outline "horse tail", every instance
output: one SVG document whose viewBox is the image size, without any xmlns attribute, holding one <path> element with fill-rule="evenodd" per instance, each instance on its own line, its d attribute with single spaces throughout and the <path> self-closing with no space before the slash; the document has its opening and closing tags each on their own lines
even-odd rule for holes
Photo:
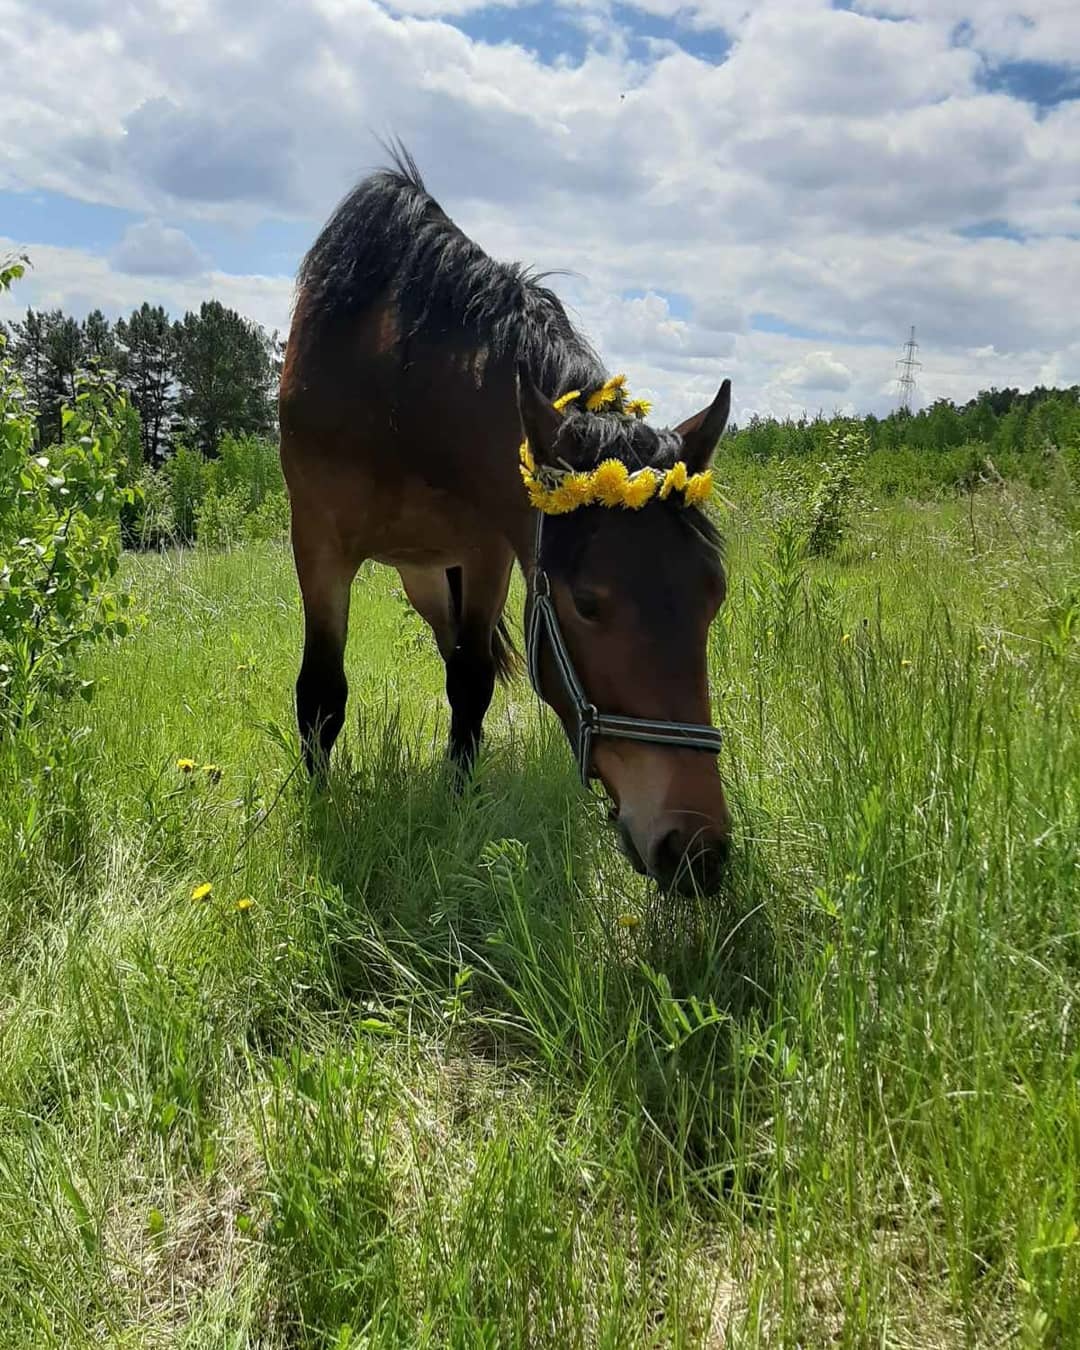
<svg viewBox="0 0 1080 1350">
<path fill-rule="evenodd" d="M 510 634 L 504 617 L 501 616 L 492 632 L 492 652 L 497 678 L 504 684 L 508 683 L 520 673 L 522 666 L 522 658 Z"/>
</svg>

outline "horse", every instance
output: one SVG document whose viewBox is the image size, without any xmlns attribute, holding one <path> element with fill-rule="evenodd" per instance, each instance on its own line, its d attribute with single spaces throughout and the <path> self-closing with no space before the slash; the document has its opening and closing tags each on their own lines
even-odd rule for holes
<svg viewBox="0 0 1080 1350">
<path fill-rule="evenodd" d="M 471 772 L 496 682 L 514 677 L 521 662 L 503 615 L 515 559 L 526 578 L 525 630 L 529 671 L 536 691 L 562 721 L 584 782 L 601 781 L 629 863 L 673 892 L 715 888 L 729 850 L 732 823 L 716 761 L 720 732 L 712 725 L 707 665 L 707 634 L 727 592 L 719 534 L 702 508 L 711 480 L 710 464 L 729 416 L 731 382 L 725 379 L 712 403 L 671 430 L 651 427 L 646 403 L 629 399 L 623 376 L 611 376 L 540 273 L 491 258 L 450 219 L 426 189 L 412 156 L 396 145 L 387 167 L 361 180 L 336 208 L 301 263 L 279 389 L 280 456 L 290 501 L 291 543 L 304 616 L 303 654 L 296 686 L 296 716 L 307 770 L 320 775 L 343 724 L 348 690 L 344 662 L 352 582 L 363 560 L 395 567 L 407 598 L 430 627 L 443 660 L 450 721 L 448 754 L 463 775 Z"/>
</svg>

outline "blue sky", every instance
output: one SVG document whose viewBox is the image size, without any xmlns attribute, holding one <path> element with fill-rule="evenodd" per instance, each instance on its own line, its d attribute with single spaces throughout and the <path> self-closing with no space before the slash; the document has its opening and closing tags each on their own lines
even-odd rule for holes
<svg viewBox="0 0 1080 1350">
<path fill-rule="evenodd" d="M 1019 9 L 1003 0 L 737 0 L 476 4 L 469 0 L 150 0 L 120 9 L 103 0 L 0 0 L 7 45 L 0 59 L 5 155 L 0 166 L 0 251 L 29 251 L 35 268 L 0 316 L 28 303 L 121 313 L 147 297 L 177 313 L 213 294 L 272 328 L 287 329 L 295 266 L 336 200 L 381 157 L 376 135 L 402 135 L 445 208 L 490 251 L 573 273 L 556 284 L 613 368 L 624 369 L 672 421 L 701 404 L 725 374 L 734 380 L 736 414 L 890 407 L 895 358 L 912 322 L 923 346 L 922 397 L 967 397 L 984 385 L 1080 381 L 1080 343 L 1064 296 L 1080 293 L 1080 5 L 1040 0 Z"/>
</svg>

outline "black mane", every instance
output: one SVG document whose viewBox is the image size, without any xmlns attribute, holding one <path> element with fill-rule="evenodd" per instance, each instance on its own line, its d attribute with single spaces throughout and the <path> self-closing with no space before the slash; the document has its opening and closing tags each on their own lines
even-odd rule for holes
<svg viewBox="0 0 1080 1350">
<path fill-rule="evenodd" d="M 551 398 L 574 388 L 592 390 L 606 379 L 602 363 L 587 341 L 575 329 L 555 293 L 540 284 L 542 277 L 521 264 L 495 261 L 457 227 L 426 190 L 415 162 L 402 146 L 392 148 L 392 166 L 363 179 L 339 205 L 302 262 L 298 282 L 312 320 L 329 321 L 357 313 L 389 295 L 395 300 L 408 336 L 432 340 L 464 333 L 499 357 L 525 362 L 539 388 Z"/>
<path fill-rule="evenodd" d="M 335 210 L 302 262 L 298 278 L 308 321 L 320 324 L 347 317 L 389 298 L 397 305 L 405 337 L 436 341 L 463 335 L 495 356 L 525 364 L 538 388 L 551 399 L 575 389 L 582 396 L 567 407 L 557 449 L 573 467 L 593 468 L 605 457 L 619 458 L 630 468 L 670 468 L 682 450 L 681 437 L 617 411 L 587 412 L 586 398 L 608 378 L 598 355 L 572 324 L 557 296 L 525 265 L 494 260 L 463 232 L 428 193 L 412 156 L 400 144 L 389 149 L 393 165 L 362 180 Z M 698 509 L 674 505 L 664 504 L 677 512 L 698 548 L 719 561 L 720 539 L 709 518 Z"/>
</svg>

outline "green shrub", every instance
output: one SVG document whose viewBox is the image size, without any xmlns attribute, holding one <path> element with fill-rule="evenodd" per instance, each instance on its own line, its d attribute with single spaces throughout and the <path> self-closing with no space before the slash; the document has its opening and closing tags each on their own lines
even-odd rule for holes
<svg viewBox="0 0 1080 1350">
<path fill-rule="evenodd" d="M 195 539 L 199 509 L 208 487 L 205 461 L 198 451 L 188 446 L 181 445 L 160 471 L 168 485 L 175 534 L 178 540 L 188 542 Z"/>
<path fill-rule="evenodd" d="M 125 518 L 124 540 L 126 547 L 138 549 L 159 549 L 175 542 L 177 534 L 170 483 L 165 474 L 144 465 L 135 481 L 139 490 L 136 505 Z"/>
<path fill-rule="evenodd" d="M 289 499 L 284 491 L 276 491 L 268 494 L 254 511 L 247 516 L 244 523 L 245 536 L 251 541 L 260 541 L 284 538 L 288 532 L 290 519 Z"/>
<path fill-rule="evenodd" d="M 835 552 L 846 532 L 861 500 L 857 484 L 857 476 L 866 457 L 868 438 L 865 430 L 856 423 L 834 425 L 830 430 L 828 440 L 829 458 L 820 465 L 821 474 L 809 504 L 806 521 L 807 553 L 812 557 L 829 557 Z"/>
<path fill-rule="evenodd" d="M 199 546 L 211 549 L 228 549 L 243 541 L 245 537 L 246 497 L 241 489 L 234 489 L 223 492 L 210 488 L 203 497 L 196 512 L 195 535 Z"/>
<path fill-rule="evenodd" d="M 123 485 L 125 403 L 106 380 L 94 374 L 81 378 L 74 407 L 63 410 L 61 442 L 36 455 L 33 450 L 34 417 L 18 379 L 0 352 L 0 703 L 0 731 L 30 724 L 43 697 L 70 691 L 74 683 L 72 660 L 79 647 L 127 633 L 130 625 L 130 595 L 112 584 L 120 561 L 120 509 L 137 501 L 138 488 Z M 89 697 L 90 685 L 82 681 L 79 691 Z"/>
</svg>

